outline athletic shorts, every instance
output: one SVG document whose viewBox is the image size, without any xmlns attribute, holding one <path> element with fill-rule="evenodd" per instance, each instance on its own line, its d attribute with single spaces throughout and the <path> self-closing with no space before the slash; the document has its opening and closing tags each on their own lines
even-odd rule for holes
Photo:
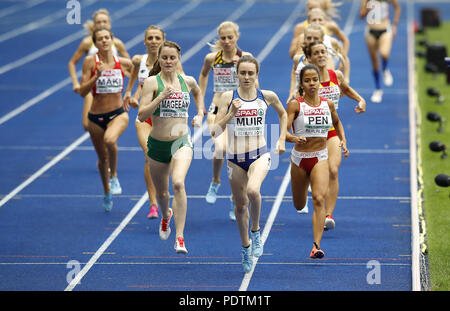
<svg viewBox="0 0 450 311">
<path fill-rule="evenodd" d="M 125 112 L 124 108 L 120 106 L 120 108 L 110 112 L 102 114 L 93 114 L 89 112 L 88 115 L 88 119 L 92 122 L 100 126 L 103 130 L 107 130 L 107 124 L 119 115 Z"/>
<path fill-rule="evenodd" d="M 156 161 L 166 163 L 170 163 L 173 155 L 180 149 L 184 146 L 187 146 L 193 149 L 193 145 L 189 134 L 186 134 L 176 139 L 171 141 L 163 141 L 157 140 L 149 136 L 147 143 L 148 150 L 147 155 L 152 159 Z"/>
<path fill-rule="evenodd" d="M 241 154 L 227 154 L 227 160 L 237 165 L 246 171 L 248 171 L 250 165 L 258 159 L 264 154 L 268 152 L 267 147 L 267 145 L 256 150 Z"/>
<path fill-rule="evenodd" d="M 306 171 L 308 175 L 310 174 L 314 166 L 320 161 L 327 160 L 328 158 L 328 151 L 326 148 L 319 151 L 309 152 L 300 152 L 294 149 L 292 149 L 291 156 L 290 156 L 292 163 Z"/>
<path fill-rule="evenodd" d="M 381 36 L 386 32 L 392 32 L 391 28 L 390 26 L 385 29 L 378 30 L 372 29 L 366 26 L 365 29 L 365 33 L 371 35 L 378 41 Z"/>
</svg>

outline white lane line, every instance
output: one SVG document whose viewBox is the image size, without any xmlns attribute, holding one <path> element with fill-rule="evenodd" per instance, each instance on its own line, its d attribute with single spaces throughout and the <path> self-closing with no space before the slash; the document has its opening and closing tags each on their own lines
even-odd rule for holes
<svg viewBox="0 0 450 311">
<path fill-rule="evenodd" d="M 62 150 L 66 148 L 66 146 L 46 146 L 18 145 L 12 146 L 0 145 L 0 150 L 8 150 L 27 151 L 34 150 L 32 151 L 47 150 Z M 352 154 L 399 154 L 408 153 L 411 151 L 408 149 L 352 149 Z M 120 151 L 136 151 L 141 152 L 142 150 L 140 146 L 126 147 L 128 146 L 118 147 Z M 79 146 L 73 151 L 93 151 L 95 150 L 93 146 Z M 291 151 L 292 148 L 286 148 L 286 154 Z"/>
<path fill-rule="evenodd" d="M 17 60 L 4 65 L 0 67 L 0 75 L 1 75 L 14 69 L 24 65 L 32 61 L 58 49 L 76 40 L 86 36 L 86 32 L 84 29 L 77 32 L 67 36 L 53 43 L 31 53 Z M 123 17 L 144 6 L 152 0 L 140 0 L 142 1 L 137 1 L 130 5 L 122 9 L 111 16 L 112 20 L 116 20 Z"/>
<path fill-rule="evenodd" d="M 54 158 L 43 167 L 26 180 L 7 195 L 0 201 L 0 208 L 5 204 L 18 193 L 46 171 L 57 163 L 82 143 L 89 138 L 89 133 L 86 132 L 81 136 L 73 143 Z M 194 1 L 195 6 L 191 3 L 188 4 L 179 10 L 182 12 L 187 13 L 199 4 L 203 0 Z M 125 12 L 121 12 L 121 16 L 124 16 L 129 13 L 136 10 L 142 6 L 142 2 L 134 5 L 135 7 L 129 6 Z M 174 22 L 181 17 L 181 13 L 177 12 L 162 21 L 168 25 L 166 20 L 171 20 L 171 22 Z"/>
<path fill-rule="evenodd" d="M 50 23 L 58 19 L 63 17 L 67 15 L 68 10 L 63 5 L 64 9 L 59 10 L 52 14 L 44 17 L 40 19 L 14 29 L 14 30 L 6 32 L 7 33 L 0 34 L 0 43 L 18 36 L 25 33 L 32 31 Z M 82 2 L 80 6 L 84 8 L 90 6 L 98 0 L 87 0 Z"/>
<path fill-rule="evenodd" d="M 20 59 L 13 63 L 0 67 L 0 74 L 3 74 L 2 70 L 7 70 L 7 71 L 27 63 L 37 58 L 53 51 L 72 42 L 85 36 L 87 32 L 83 29 L 60 40 L 48 46 L 34 52 L 21 59 Z M 44 99 L 68 85 L 73 81 L 68 77 L 34 97 L 24 103 L 1 117 L 0 118 L 0 125 L 8 121 Z M 145 1 L 140 1 L 122 9 L 112 15 L 112 19 L 116 20 L 127 15 L 144 6 L 144 5 L 153 0 L 143 0 Z M 138 43 L 133 41 L 124 43 L 128 50 Z M 81 75 L 81 70 L 78 70 L 76 74 L 79 78 Z"/>
<path fill-rule="evenodd" d="M 261 239 L 263 245 L 267 239 L 276 216 L 282 201 L 288 185 L 290 181 L 290 164 L 284 177 L 271 211 L 268 220 L 265 225 L 263 233 Z M 287 26 L 283 25 L 280 30 L 277 34 L 279 38 L 277 42 L 282 38 L 287 30 L 291 29 L 295 20 L 299 15 L 299 10 L 300 6 L 299 4 L 285 23 Z M 258 262 L 259 258 L 253 257 L 254 263 L 250 272 L 246 273 L 245 274 L 240 287 L 238 291 L 246 291 L 248 287 L 255 268 Z M 347 23 L 344 29 L 348 32 L 350 32 L 353 26 L 353 23 L 355 18 L 350 16 L 351 17 L 347 19 Z M 351 9 L 350 14 L 356 15 L 357 10 L 356 9 L 357 4 L 355 0 L 354 0 Z M 264 51 L 264 57 L 266 57 L 269 52 Z M 272 49 L 274 47 L 276 43 L 274 43 Z"/>
<path fill-rule="evenodd" d="M 412 279 L 412 291 L 421 291 L 420 254 L 420 233 L 419 222 L 418 199 L 418 183 L 417 162 L 418 158 L 417 151 L 417 143 L 418 139 L 417 135 L 416 110 L 417 101 L 416 92 L 415 61 L 415 50 L 414 46 L 415 42 L 413 29 L 414 3 L 413 1 L 409 1 L 407 7 L 407 42 L 408 64 L 409 107 L 409 128 L 410 134 L 409 138 L 410 150 L 410 174 L 411 210 L 411 241 L 412 263 L 411 267 Z"/>
<path fill-rule="evenodd" d="M 163 262 L 96 262 L 96 265 L 241 265 L 241 262 L 197 262 L 189 261 L 179 262 L 181 261 L 174 262 L 167 261 Z M 261 262 L 260 265 L 292 265 L 331 266 L 367 266 L 367 263 L 336 262 L 319 262 L 315 261 L 313 262 Z M 4 262 L 0 262 L 0 265 L 67 265 L 67 262 Z M 410 263 L 394 263 L 378 262 L 382 266 L 410 266 Z M 79 263 L 82 265 L 87 263 Z M 381 259 L 377 259 L 378 261 Z"/>
<path fill-rule="evenodd" d="M 101 198 L 104 196 L 100 194 L 20 194 L 22 195 L 15 196 L 14 199 L 27 198 L 46 198 L 50 199 L 71 198 Z M 412 199 L 408 196 L 378 196 L 374 195 L 372 196 L 338 196 L 338 199 L 343 200 L 399 200 L 403 201 Z M 139 194 L 123 194 L 116 198 L 119 199 L 134 199 L 139 198 L 143 195 Z M 189 199 L 205 199 L 206 195 L 201 194 L 199 195 L 191 194 L 186 196 Z M 274 195 L 261 195 L 263 200 L 276 200 L 278 196 Z M 217 199 L 229 199 L 231 195 L 217 195 Z M 281 199 L 284 201 L 288 201 L 292 200 L 292 196 L 286 195 Z M 4 195 L 0 194 L 1 199 Z"/>
<path fill-rule="evenodd" d="M 4 9 L 0 10 L 0 18 L 4 17 L 11 14 L 33 7 L 37 5 L 46 1 L 47 0 L 36 0 L 34 1 L 29 1 L 25 3 L 21 3 L 14 5 L 11 6 Z"/>
<path fill-rule="evenodd" d="M 264 245 L 269 235 L 270 231 L 272 227 L 281 204 L 290 181 L 290 165 L 289 165 L 282 182 L 268 218 L 263 231 L 261 238 L 262 245 Z M 251 271 L 245 274 L 240 286 L 239 291 L 246 291 L 248 287 L 257 263 L 258 263 L 259 258 L 253 257 L 254 262 Z"/>
<path fill-rule="evenodd" d="M 67 155 L 72 151 L 79 145 L 85 141 L 89 137 L 89 133 L 85 133 L 76 140 L 62 152 L 37 171 L 35 173 L 9 193 L 0 201 L 0 208 L 5 204 L 22 190 L 30 184 L 36 179 L 56 164 Z"/>
<path fill-rule="evenodd" d="M 89 261 L 83 268 L 75 277 L 69 284 L 64 291 L 72 291 L 79 283 L 84 276 L 92 267 L 109 246 L 133 217 L 146 201 L 148 197 L 147 191 L 144 194 L 126 217 L 110 236 L 96 252 Z M 254 4 L 255 1 L 246 1 L 243 6 L 239 7 L 235 12 L 249 9 L 248 3 Z M 196 135 L 193 140 L 194 143 L 201 135 Z M 207 122 L 205 121 L 202 127 L 206 126 Z M 201 131 L 197 131 L 196 134 L 201 133 Z M 182 58 L 182 62 L 186 61 Z"/>
</svg>

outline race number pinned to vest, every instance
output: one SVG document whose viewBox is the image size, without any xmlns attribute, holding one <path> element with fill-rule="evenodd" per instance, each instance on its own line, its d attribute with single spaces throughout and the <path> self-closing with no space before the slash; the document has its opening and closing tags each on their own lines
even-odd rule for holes
<svg viewBox="0 0 450 311">
<path fill-rule="evenodd" d="M 106 69 L 102 71 L 101 76 L 97 79 L 96 84 L 96 93 L 99 94 L 118 93 L 122 92 L 123 86 L 123 80 L 122 73 L 120 69 Z"/>
<path fill-rule="evenodd" d="M 167 117 L 184 118 L 188 118 L 188 110 L 190 103 L 190 97 L 188 92 L 183 92 L 179 91 L 173 93 L 165 99 L 160 103 L 160 117 Z"/>
</svg>

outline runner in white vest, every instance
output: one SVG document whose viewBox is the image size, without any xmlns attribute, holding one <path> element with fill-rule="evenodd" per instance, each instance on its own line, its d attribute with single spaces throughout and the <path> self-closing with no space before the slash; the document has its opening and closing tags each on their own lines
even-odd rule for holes
<svg viewBox="0 0 450 311">
<path fill-rule="evenodd" d="M 235 204 L 235 210 L 236 220 L 240 234 L 242 247 L 241 251 L 243 268 L 245 272 L 249 272 L 253 264 L 252 255 L 258 257 L 263 254 L 263 246 L 260 239 L 260 228 L 259 224 L 261 205 L 260 187 L 271 166 L 271 156 L 267 147 L 264 130 L 266 125 L 265 118 L 268 107 L 272 106 L 278 114 L 280 127 L 280 134 L 275 147 L 275 154 L 282 154 L 285 150 L 285 137 L 287 129 L 287 123 L 286 112 L 278 97 L 273 91 L 265 90 L 259 90 L 256 85 L 259 71 L 259 63 L 254 57 L 247 55 L 241 57 L 237 64 L 237 73 L 239 80 L 239 87 L 235 90 L 224 92 L 218 101 L 218 111 L 214 128 L 212 130 L 212 135 L 220 135 L 225 129 L 227 133 L 227 162 L 228 176 Z M 251 218 L 250 237 L 249 236 L 249 222 Z M 248 208 L 250 203 L 250 213 Z"/>
<path fill-rule="evenodd" d="M 207 88 L 209 73 L 213 71 L 214 94 L 207 115 L 207 120 L 210 130 L 215 120 L 217 112 L 217 102 L 219 98 L 224 92 L 235 89 L 239 86 L 239 81 L 236 72 L 236 63 L 242 55 L 251 55 L 250 53 L 240 50 L 236 44 L 240 36 L 239 27 L 236 23 L 229 21 L 225 21 L 219 25 L 217 30 L 219 39 L 215 44 L 211 46 L 212 52 L 206 55 L 204 61 L 199 77 L 199 83 L 203 96 L 205 96 Z M 226 152 L 226 133 L 212 138 L 214 143 L 214 150 L 212 162 L 212 179 L 206 197 L 206 201 L 211 204 L 215 203 L 219 187 L 221 182 L 220 177 Z M 230 220 L 235 220 L 234 209 L 234 202 L 231 197 L 231 207 L 229 213 Z"/>
<path fill-rule="evenodd" d="M 340 146 L 346 158 L 349 154 L 346 144 L 345 132 L 332 101 L 319 96 L 320 78 L 319 71 L 315 65 L 307 64 L 300 72 L 299 97 L 289 102 L 287 110 L 289 130 L 292 126 L 292 134 L 287 131 L 286 141 L 295 143 L 291 156 L 291 183 L 294 207 L 299 211 L 303 209 L 306 202 L 308 185 L 311 184 L 312 195 L 314 211 L 312 216 L 313 230 L 313 247 L 310 254 L 310 258 L 322 258 L 324 254 L 320 247 L 325 220 L 325 199 L 328 189 L 329 178 L 327 140 L 328 132 L 331 126 L 335 127 L 341 142 Z"/>
</svg>

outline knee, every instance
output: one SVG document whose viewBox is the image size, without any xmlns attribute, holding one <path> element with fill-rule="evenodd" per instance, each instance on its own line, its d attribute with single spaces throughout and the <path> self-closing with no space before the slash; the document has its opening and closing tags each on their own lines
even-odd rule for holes
<svg viewBox="0 0 450 311">
<path fill-rule="evenodd" d="M 323 192 L 318 192 L 314 193 L 313 191 L 312 196 L 313 204 L 315 207 L 324 206 L 325 198 L 326 194 Z"/>
<path fill-rule="evenodd" d="M 170 199 L 170 195 L 168 191 L 166 190 L 162 191 L 157 191 L 156 194 L 159 200 L 168 200 Z"/>
<path fill-rule="evenodd" d="M 178 193 L 183 191 L 185 190 L 185 186 L 183 181 L 174 181 L 172 184 L 174 193 Z"/>
<path fill-rule="evenodd" d="M 329 168 L 329 178 L 332 180 L 337 180 L 338 178 L 338 166 L 330 165 Z"/>
<path fill-rule="evenodd" d="M 116 144 L 117 140 L 113 137 L 109 135 L 105 135 L 104 138 L 104 142 L 108 149 L 111 149 L 116 147 Z"/>
<path fill-rule="evenodd" d="M 247 195 L 250 201 L 256 201 L 256 200 L 260 199 L 261 196 L 258 190 L 251 187 L 248 187 L 247 190 Z"/>
<path fill-rule="evenodd" d="M 244 214 L 248 211 L 247 207 L 248 208 L 249 201 L 245 199 L 241 200 L 235 200 L 235 213 L 240 214 L 240 215 Z"/>
</svg>

